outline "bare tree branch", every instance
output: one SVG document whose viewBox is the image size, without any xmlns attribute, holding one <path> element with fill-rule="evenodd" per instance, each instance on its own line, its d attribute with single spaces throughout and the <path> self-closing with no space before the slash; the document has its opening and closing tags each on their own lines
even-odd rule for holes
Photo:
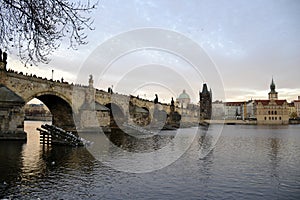
<svg viewBox="0 0 300 200">
<path fill-rule="evenodd" d="M 23 62 L 35 64 L 39 62 L 45 63 L 49 62 L 48 56 L 56 49 L 58 48 L 64 38 L 68 38 L 70 47 L 74 49 L 79 45 L 87 44 L 86 40 L 87 36 L 84 32 L 85 29 L 93 30 L 92 25 L 93 22 L 89 16 L 90 12 L 96 8 L 97 3 L 91 4 L 89 0 L 84 4 L 79 2 L 75 3 L 64 0 L 1 0 L 0 5 L 0 48 L 7 50 L 18 50 L 18 55 Z"/>
</svg>

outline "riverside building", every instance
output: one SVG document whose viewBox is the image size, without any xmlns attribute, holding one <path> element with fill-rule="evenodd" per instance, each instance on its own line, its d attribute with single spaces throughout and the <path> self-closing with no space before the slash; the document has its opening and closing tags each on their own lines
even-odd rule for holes
<svg viewBox="0 0 300 200">
<path fill-rule="evenodd" d="M 254 112 L 256 116 L 257 120 L 257 124 L 288 124 L 289 122 L 289 111 L 288 104 L 286 100 L 279 100 L 278 98 L 278 94 L 275 90 L 275 84 L 273 78 L 272 81 L 270 85 L 270 92 L 268 93 L 269 99 L 267 100 L 255 100 L 254 103 Z"/>
</svg>

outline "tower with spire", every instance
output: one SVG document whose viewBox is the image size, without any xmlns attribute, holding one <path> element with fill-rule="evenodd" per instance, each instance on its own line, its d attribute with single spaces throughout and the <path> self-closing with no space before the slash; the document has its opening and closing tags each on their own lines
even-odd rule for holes
<svg viewBox="0 0 300 200">
<path fill-rule="evenodd" d="M 268 93 L 269 99 L 267 100 L 255 100 L 253 105 L 254 107 L 254 116 L 255 114 L 257 120 L 257 124 L 288 124 L 289 122 L 289 107 L 286 99 L 282 99 L 282 100 L 278 99 L 278 94 L 275 89 L 277 89 L 276 88 L 273 77 L 270 86 L 270 92 Z"/>
<path fill-rule="evenodd" d="M 200 119 L 211 119 L 212 111 L 212 93 L 211 88 L 209 91 L 206 83 L 203 84 L 202 92 L 199 93 L 200 99 Z"/>
<path fill-rule="evenodd" d="M 270 85 L 270 92 L 268 93 L 269 99 L 270 100 L 278 100 L 278 94 L 275 90 L 276 87 L 272 76 L 272 81 Z"/>
</svg>

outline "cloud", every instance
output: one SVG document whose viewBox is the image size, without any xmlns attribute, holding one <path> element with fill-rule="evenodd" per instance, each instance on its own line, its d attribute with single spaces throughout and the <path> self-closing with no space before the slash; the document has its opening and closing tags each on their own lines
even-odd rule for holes
<svg viewBox="0 0 300 200">
<path fill-rule="evenodd" d="M 108 39 L 124 32 L 138 28 L 153 27 L 176 31 L 183 35 L 188 37 L 201 46 L 218 68 L 211 71 L 209 65 L 204 62 L 198 66 L 203 76 L 197 79 L 189 65 L 183 64 L 179 58 L 169 56 L 165 54 L 156 54 L 152 52 L 153 57 L 160 65 L 170 67 L 178 72 L 184 79 L 188 79 L 195 95 L 194 102 L 198 101 L 198 92 L 201 88 L 203 82 L 207 82 L 213 91 L 214 99 L 224 99 L 224 87 L 226 90 L 226 97 L 230 100 L 245 100 L 253 98 L 267 99 L 269 84 L 274 75 L 280 98 L 291 100 L 300 95 L 299 86 L 300 38 L 300 11 L 300 1 L 275 1 L 271 0 L 263 1 L 233 1 L 229 3 L 225 1 L 188 1 L 183 4 L 181 1 L 130 1 L 125 3 L 121 1 L 112 0 L 99 2 L 99 9 L 92 14 L 95 19 L 95 31 L 88 31 L 89 45 L 79 47 L 78 51 L 70 50 L 65 43 L 51 56 L 52 62 L 48 65 L 42 65 L 25 68 L 18 62 L 18 58 L 10 56 L 9 67 L 16 70 L 31 73 L 35 73 L 39 76 L 51 78 L 51 69 L 55 70 L 55 78 L 59 79 L 62 77 L 69 82 L 86 83 L 90 74 L 94 74 L 96 79 L 95 84 L 99 81 L 97 76 L 102 67 L 98 61 L 106 52 L 96 56 L 90 64 L 95 65 L 95 70 L 80 70 L 85 67 L 86 61 L 96 48 Z M 132 66 L 151 64 L 150 56 L 135 55 L 122 60 L 121 64 L 116 62 L 115 69 L 105 76 L 105 80 L 96 86 L 100 89 L 106 89 L 124 76 Z M 140 80 L 144 73 L 139 70 L 129 76 L 133 81 L 127 81 L 132 87 L 135 79 Z M 173 90 L 178 94 L 182 92 L 182 84 L 173 81 Z M 189 53 L 191 57 L 200 56 L 190 48 Z M 222 83 L 214 81 L 221 75 Z M 136 59 L 137 63 L 130 61 Z M 141 59 L 145 59 L 142 64 Z M 155 37 L 151 35 L 146 37 Z"/>
<path fill-rule="evenodd" d="M 257 90 L 246 88 L 233 88 L 225 90 L 225 92 L 227 97 L 226 101 L 245 101 L 253 99 L 253 100 L 258 99 L 268 99 L 268 92 L 269 94 L 270 90 Z M 289 102 L 290 102 L 297 99 L 298 96 L 300 96 L 300 88 L 298 89 L 284 88 L 283 88 L 275 90 L 278 92 L 278 98 L 281 99 L 285 99 Z"/>
</svg>

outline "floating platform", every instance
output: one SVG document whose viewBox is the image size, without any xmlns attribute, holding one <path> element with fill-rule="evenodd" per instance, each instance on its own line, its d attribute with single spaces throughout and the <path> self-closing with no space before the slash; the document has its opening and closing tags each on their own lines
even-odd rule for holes
<svg viewBox="0 0 300 200">
<path fill-rule="evenodd" d="M 51 125 L 45 124 L 40 127 L 42 128 L 37 128 L 37 129 L 40 133 L 40 143 L 44 145 L 56 144 L 63 145 L 71 146 L 75 147 L 80 146 L 84 146 L 89 143 L 89 142 L 73 134 L 53 125 Z"/>
</svg>

